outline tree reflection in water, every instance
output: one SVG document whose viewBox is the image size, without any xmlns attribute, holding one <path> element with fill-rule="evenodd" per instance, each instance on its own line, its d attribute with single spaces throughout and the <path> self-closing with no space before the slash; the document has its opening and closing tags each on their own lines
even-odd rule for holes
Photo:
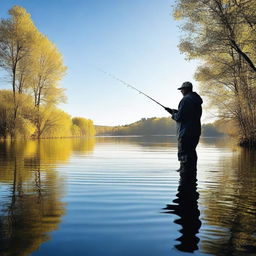
<svg viewBox="0 0 256 256">
<path fill-rule="evenodd" d="M 185 252 L 193 252 L 198 250 L 198 244 L 200 240 L 196 235 L 198 233 L 201 226 L 201 221 L 199 220 L 200 212 L 198 208 L 198 204 L 199 194 L 197 191 L 197 184 L 196 173 L 190 174 L 185 173 L 180 175 L 180 180 L 178 189 L 178 193 L 176 194 L 177 198 L 173 200 L 173 204 L 167 204 L 164 209 L 164 213 L 174 214 L 180 217 L 179 219 L 175 219 L 174 223 L 181 225 L 182 228 L 179 230 L 181 234 L 180 238 L 175 239 L 181 243 L 174 246 L 179 250 Z"/>
<path fill-rule="evenodd" d="M 221 175 L 216 176 L 215 186 L 211 186 L 211 190 L 207 189 L 201 191 L 201 202 L 205 207 L 203 212 L 205 225 L 204 230 L 204 238 L 201 242 L 202 251 L 209 254 L 222 256 L 231 255 L 256 255 L 256 180 L 256 151 L 246 149 L 238 148 L 237 152 L 234 152 L 232 159 L 222 159 Z M 213 171 L 210 175 L 214 175 Z"/>
<path fill-rule="evenodd" d="M 74 150 L 87 153 L 92 151 L 94 146 L 94 141 L 84 140 L 84 143 L 73 140 L 45 140 L 43 141 L 33 141 L 9 143 L 11 142 L 0 143 L 0 183 L 4 191 L 0 197 L 0 255 L 15 255 L 24 256 L 29 255 L 34 251 L 38 249 L 42 243 L 50 239 L 49 232 L 57 229 L 62 217 L 65 212 L 65 205 L 61 200 L 63 193 L 63 179 L 60 173 L 56 171 L 56 164 L 66 162 L 69 158 Z"/>
</svg>

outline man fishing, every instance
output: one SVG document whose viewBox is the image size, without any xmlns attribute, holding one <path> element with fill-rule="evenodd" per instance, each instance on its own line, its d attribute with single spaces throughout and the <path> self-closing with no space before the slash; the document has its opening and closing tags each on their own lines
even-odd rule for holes
<svg viewBox="0 0 256 256">
<path fill-rule="evenodd" d="M 178 142 L 178 159 L 180 162 L 180 168 L 179 170 L 181 175 L 184 173 L 191 173 L 191 174 L 196 172 L 197 158 L 196 147 L 199 141 L 201 133 L 201 123 L 200 119 L 202 114 L 202 108 L 201 106 L 203 102 L 200 96 L 195 92 L 193 92 L 193 88 L 192 83 L 188 82 L 184 82 L 179 89 L 183 95 L 183 97 L 178 106 L 178 110 L 172 109 L 165 107 L 165 110 L 171 114 L 173 119 L 177 122 Z"/>
<path fill-rule="evenodd" d="M 168 108 L 164 106 L 160 103 L 148 95 L 138 89 L 132 85 L 103 70 L 99 69 L 99 70 L 128 87 L 142 94 L 162 107 L 171 114 L 173 119 L 177 122 L 178 140 L 178 159 L 180 162 L 180 174 L 196 174 L 197 158 L 196 147 L 199 141 L 201 133 L 201 122 L 202 108 L 201 106 L 203 102 L 200 96 L 195 92 L 193 92 L 193 87 L 191 82 L 184 82 L 178 90 L 181 90 L 183 97 L 178 106 L 178 110 Z"/>
</svg>

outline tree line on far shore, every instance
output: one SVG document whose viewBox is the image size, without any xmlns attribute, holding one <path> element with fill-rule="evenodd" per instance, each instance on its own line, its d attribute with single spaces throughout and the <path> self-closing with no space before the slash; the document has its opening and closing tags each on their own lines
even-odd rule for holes
<svg viewBox="0 0 256 256">
<path fill-rule="evenodd" d="M 96 135 L 111 135 L 115 136 L 122 135 L 120 136 L 131 135 L 176 135 L 177 131 L 176 124 L 171 118 L 158 118 L 154 117 L 152 118 L 143 118 L 138 121 L 128 125 L 118 126 L 96 126 Z M 216 123 L 206 124 L 202 125 L 202 136 L 211 137 L 218 137 L 223 135 L 229 131 L 222 129 L 221 121 L 214 122 Z"/>
<path fill-rule="evenodd" d="M 66 71 L 62 56 L 55 45 L 44 35 L 37 30 L 29 14 L 23 7 L 15 6 L 9 10 L 9 17 L 0 21 L 0 56 L 1 80 L 10 85 L 11 89 L 0 90 L 0 138 L 40 138 L 94 135 L 95 132 L 93 122 L 84 118 L 74 118 L 57 107 L 58 104 L 65 101 L 64 89 L 59 86 L 59 82 L 63 77 Z"/>
</svg>

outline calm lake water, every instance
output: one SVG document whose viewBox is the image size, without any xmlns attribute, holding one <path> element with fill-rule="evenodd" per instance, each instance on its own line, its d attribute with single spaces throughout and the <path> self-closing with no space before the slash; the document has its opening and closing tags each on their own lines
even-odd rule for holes
<svg viewBox="0 0 256 256">
<path fill-rule="evenodd" d="M 226 139 L 202 139 L 198 147 L 198 168 L 197 183 L 179 185 L 178 162 L 176 156 L 176 137 L 164 137 L 100 137 L 93 139 L 70 139 L 33 141 L 10 143 L 0 143 L 0 256 L 34 255 L 39 256 L 63 255 L 112 256 L 152 256 L 189 255 L 192 251 L 194 255 L 256 255 L 256 152 L 244 150 L 234 146 Z"/>
</svg>

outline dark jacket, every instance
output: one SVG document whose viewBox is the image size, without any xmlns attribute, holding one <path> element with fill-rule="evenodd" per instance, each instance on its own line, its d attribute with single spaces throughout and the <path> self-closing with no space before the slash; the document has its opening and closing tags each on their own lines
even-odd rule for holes
<svg viewBox="0 0 256 256">
<path fill-rule="evenodd" d="M 177 126 L 178 138 L 182 138 L 182 137 L 186 138 L 199 137 L 201 133 L 201 124 L 200 120 L 202 113 L 202 109 L 201 105 L 203 102 L 200 96 L 195 92 L 191 92 L 184 96 L 180 102 L 178 107 L 178 111 L 172 115 L 172 118 L 177 122 Z"/>
</svg>

